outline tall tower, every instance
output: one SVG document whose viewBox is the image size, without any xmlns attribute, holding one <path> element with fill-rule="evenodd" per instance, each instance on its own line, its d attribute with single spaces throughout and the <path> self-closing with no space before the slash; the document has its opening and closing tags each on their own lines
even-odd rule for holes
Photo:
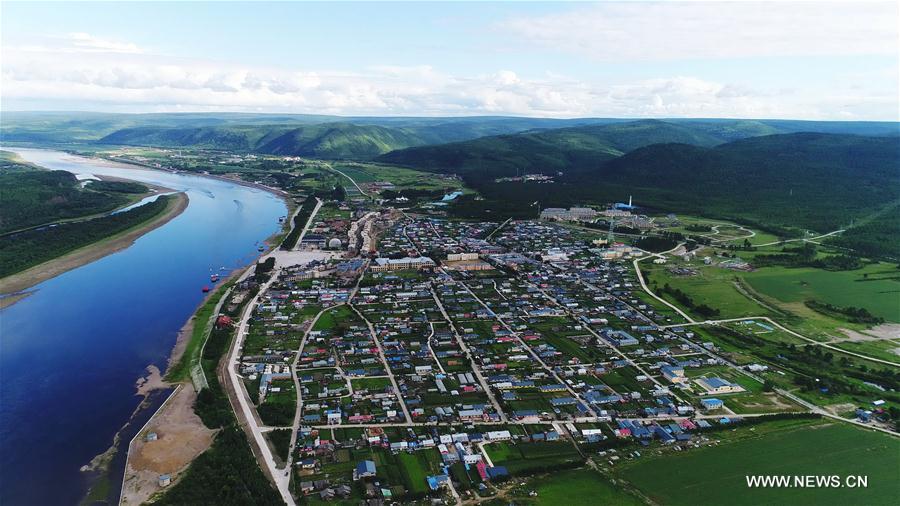
<svg viewBox="0 0 900 506">
<path fill-rule="evenodd" d="M 628 204 L 629 208 L 632 207 L 632 197 L 630 194 L 629 197 Z"/>
</svg>

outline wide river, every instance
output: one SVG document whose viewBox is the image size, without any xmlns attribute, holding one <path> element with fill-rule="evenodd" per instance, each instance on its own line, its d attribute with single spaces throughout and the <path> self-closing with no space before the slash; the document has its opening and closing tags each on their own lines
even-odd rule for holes
<svg viewBox="0 0 900 506">
<path fill-rule="evenodd" d="M 75 505 L 86 491 L 87 478 L 78 469 L 111 445 L 116 434 L 140 402 L 134 383 L 151 363 L 163 370 L 179 330 L 203 299 L 201 288 L 209 283 L 210 272 L 222 273 L 249 264 L 256 258 L 258 245 L 280 229 L 278 219 L 287 213 L 285 204 L 272 193 L 216 179 L 144 169 L 111 167 L 56 151 L 5 148 L 40 166 L 81 174 L 110 175 L 158 185 L 186 192 L 190 204 L 181 215 L 138 239 L 132 246 L 35 286 L 36 292 L 0 312 L 0 505 Z"/>
</svg>

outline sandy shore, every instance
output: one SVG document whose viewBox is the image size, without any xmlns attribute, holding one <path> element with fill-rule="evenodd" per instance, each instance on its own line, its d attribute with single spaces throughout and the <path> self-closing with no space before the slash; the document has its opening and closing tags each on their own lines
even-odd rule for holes
<svg viewBox="0 0 900 506">
<path fill-rule="evenodd" d="M 151 419 L 143 430 L 136 436 L 127 449 L 128 457 L 121 495 L 120 505 L 144 504 L 150 497 L 162 489 L 157 482 L 160 474 L 169 474 L 174 482 L 195 458 L 208 449 L 212 442 L 215 431 L 205 427 L 200 419 L 193 411 L 193 405 L 196 399 L 196 393 L 191 382 L 184 382 L 181 387 Z M 147 434 L 152 432 L 157 434 L 156 441 L 146 441 Z"/>
<path fill-rule="evenodd" d="M 11 295 L 0 299 L 0 309 L 7 307 L 28 295 L 28 292 L 22 293 L 29 288 L 63 273 L 129 247 L 139 238 L 145 234 L 165 224 L 179 215 L 186 209 L 189 199 L 185 193 L 176 193 L 173 201 L 162 214 L 132 229 L 81 248 L 60 257 L 51 260 L 0 280 L 0 295 Z"/>
</svg>

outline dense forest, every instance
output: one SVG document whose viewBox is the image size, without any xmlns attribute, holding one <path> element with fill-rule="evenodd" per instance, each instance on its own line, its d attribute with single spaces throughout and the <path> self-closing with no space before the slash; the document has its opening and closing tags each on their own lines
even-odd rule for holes
<svg viewBox="0 0 900 506">
<path fill-rule="evenodd" d="M 0 175 L 0 234 L 66 219 L 70 219 L 108 212 L 129 202 L 125 194 L 137 194 L 146 192 L 147 188 L 142 184 L 106 181 L 92 182 L 82 189 L 79 182 L 73 174 L 65 171 L 50 171 L 29 169 L 21 170 L 10 170 L 6 167 Z"/>
<path fill-rule="evenodd" d="M 684 144 L 657 144 L 637 149 L 625 155 L 594 166 L 575 166 L 551 183 L 496 182 L 486 172 L 466 174 L 466 181 L 480 191 L 485 201 L 461 200 L 450 211 L 460 217 L 533 217 L 537 215 L 536 202 L 541 208 L 621 201 L 633 194 L 637 204 L 651 209 L 733 220 L 750 224 L 762 224 L 780 236 L 797 236 L 805 230 L 827 232 L 847 227 L 854 220 L 864 220 L 898 199 L 900 155 L 897 138 L 815 134 L 791 134 L 752 138 L 708 148 Z M 831 242 L 872 256 L 897 256 L 896 232 L 900 225 L 898 212 L 884 212 Z"/>
<path fill-rule="evenodd" d="M 154 201 L 120 213 L 82 221 L 71 222 L 7 235 L 0 237 L 0 277 L 4 277 L 26 269 L 103 239 L 125 231 L 155 217 L 164 211 L 173 197 L 161 196 Z"/>
</svg>

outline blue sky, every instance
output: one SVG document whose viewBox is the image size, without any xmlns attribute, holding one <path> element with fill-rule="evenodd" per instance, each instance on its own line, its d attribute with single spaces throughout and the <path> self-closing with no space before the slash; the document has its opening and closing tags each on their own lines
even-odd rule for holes
<svg viewBox="0 0 900 506">
<path fill-rule="evenodd" d="M 898 3 L 858 2 L 748 2 L 448 3 L 15 3 L 3 2 L 2 23 L 2 107 L 6 109 L 130 111 L 243 111 L 373 115 L 456 115 L 501 114 L 560 117 L 591 116 L 636 117 L 740 117 L 898 120 Z"/>
</svg>

